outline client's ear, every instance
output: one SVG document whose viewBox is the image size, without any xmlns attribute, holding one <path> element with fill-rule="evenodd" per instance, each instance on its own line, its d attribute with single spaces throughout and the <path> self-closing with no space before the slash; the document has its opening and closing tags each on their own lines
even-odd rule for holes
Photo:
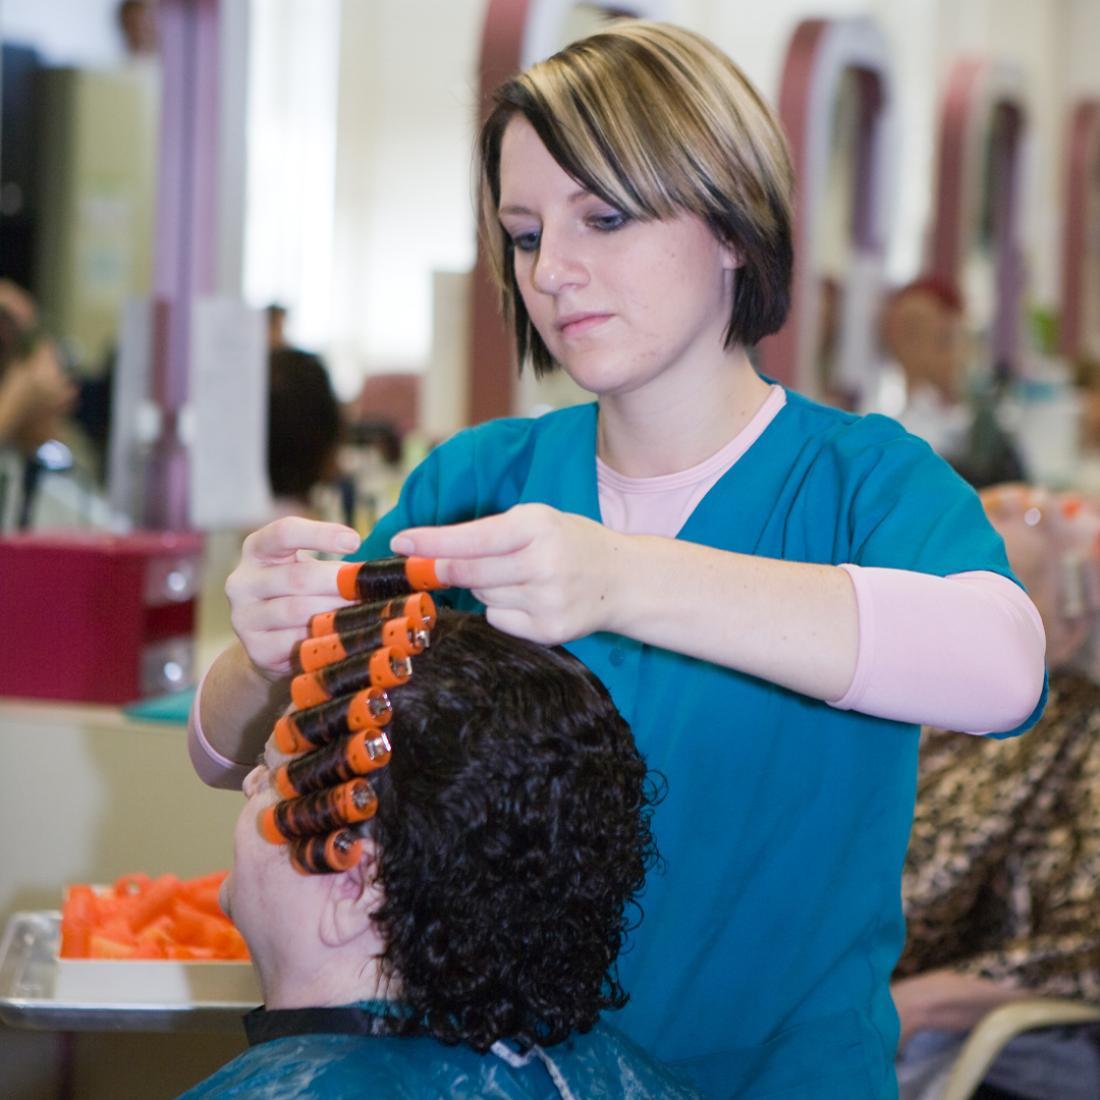
<svg viewBox="0 0 1100 1100">
<path fill-rule="evenodd" d="M 382 904 L 383 894 L 375 882 L 375 850 L 368 840 L 364 845 L 363 857 L 358 864 L 347 871 L 327 876 L 328 894 L 322 913 L 319 931 L 321 942 L 329 947 L 341 947 L 366 935 L 376 936 L 372 914 Z"/>
</svg>

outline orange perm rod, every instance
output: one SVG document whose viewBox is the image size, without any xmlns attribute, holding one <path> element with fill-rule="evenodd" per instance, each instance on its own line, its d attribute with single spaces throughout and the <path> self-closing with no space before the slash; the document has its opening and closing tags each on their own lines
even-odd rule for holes
<svg viewBox="0 0 1100 1100">
<path fill-rule="evenodd" d="M 366 654 L 358 654 L 338 663 L 298 675 L 291 682 L 291 700 L 299 710 L 308 709 L 354 690 L 367 681 L 374 687 L 384 690 L 407 682 L 411 674 L 411 660 L 390 646 L 385 646 Z"/>
<path fill-rule="evenodd" d="M 362 840 L 351 829 L 342 829 L 327 836 L 315 836 L 289 843 L 289 853 L 292 866 L 302 874 L 338 873 L 348 870 L 360 861 L 362 850 Z"/>
<path fill-rule="evenodd" d="M 371 602 L 444 587 L 436 576 L 434 559 L 419 557 L 392 557 L 371 561 L 348 563 L 339 569 L 337 581 L 339 592 L 345 599 Z"/>
<path fill-rule="evenodd" d="M 402 617 L 409 619 L 416 631 L 431 631 L 437 620 L 437 609 L 434 601 L 427 592 L 418 592 L 408 596 L 364 604 L 360 603 L 335 610 L 316 614 L 310 620 L 309 629 L 311 638 L 319 638 L 335 633 L 343 634 L 369 629 L 391 618 Z"/>
<path fill-rule="evenodd" d="M 378 688 L 370 687 L 353 694 L 343 696 L 317 706 L 289 713 L 277 719 L 273 732 L 273 738 L 279 751 L 289 755 L 310 751 L 353 732 L 364 730 L 378 730 L 392 719 L 392 706 L 386 693 Z"/>
<path fill-rule="evenodd" d="M 361 730 L 344 739 L 333 741 L 321 748 L 292 760 L 278 768 L 271 781 L 282 798 L 289 799 L 302 796 L 377 770 L 388 764 L 392 751 L 390 741 L 383 730 Z"/>
<path fill-rule="evenodd" d="M 329 832 L 342 826 L 362 822 L 373 816 L 377 809 L 378 801 L 370 782 L 366 778 L 358 777 L 350 781 L 297 798 L 281 801 L 264 809 L 258 817 L 258 826 L 262 836 L 267 840 L 276 844 Z"/>
<path fill-rule="evenodd" d="M 335 633 L 319 638 L 310 638 L 302 643 L 298 652 L 298 660 L 303 671 L 310 672 L 339 662 L 357 654 L 383 646 L 389 646 L 406 658 L 419 654 L 430 642 L 428 631 L 418 630 L 406 616 L 387 620 L 378 625 L 367 629 L 343 634 Z"/>
</svg>

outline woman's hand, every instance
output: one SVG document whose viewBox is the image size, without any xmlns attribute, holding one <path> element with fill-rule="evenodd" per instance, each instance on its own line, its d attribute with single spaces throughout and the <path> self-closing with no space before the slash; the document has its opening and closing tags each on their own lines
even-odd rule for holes
<svg viewBox="0 0 1100 1100">
<path fill-rule="evenodd" d="M 314 521 L 299 517 L 284 517 L 250 534 L 243 544 L 241 561 L 228 578 L 225 586 L 231 607 L 231 623 L 254 667 L 270 682 L 289 674 L 294 646 L 306 637 L 308 620 L 314 614 L 348 604 L 338 593 L 337 574 L 342 562 L 316 560 L 311 553 L 347 554 L 357 549 L 361 541 L 354 530 L 339 524 Z"/>
<path fill-rule="evenodd" d="M 487 621 L 502 631 L 545 644 L 560 644 L 599 630 L 612 629 L 617 585 L 617 559 L 625 538 L 590 520 L 540 504 L 522 504 L 498 515 L 451 526 L 409 529 L 395 536 L 390 547 L 396 553 L 436 558 L 436 574 L 445 585 L 467 588 L 487 607 Z"/>
<path fill-rule="evenodd" d="M 1028 992 L 1007 981 L 997 981 L 948 969 L 937 969 L 899 980 L 891 984 L 891 991 L 901 1024 L 899 1049 L 903 1048 L 913 1034 L 919 1031 L 933 1029 L 965 1031 L 973 1028 L 989 1011 L 1003 1004 L 1028 997 Z"/>
</svg>

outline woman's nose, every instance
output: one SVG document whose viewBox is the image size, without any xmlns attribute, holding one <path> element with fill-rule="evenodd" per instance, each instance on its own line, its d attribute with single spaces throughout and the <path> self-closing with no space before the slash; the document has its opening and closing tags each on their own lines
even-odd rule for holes
<svg viewBox="0 0 1100 1100">
<path fill-rule="evenodd" d="M 567 242 L 547 234 L 544 230 L 532 270 L 532 283 L 538 291 L 549 294 L 556 294 L 568 287 L 582 285 L 588 280 L 587 267 Z"/>
</svg>

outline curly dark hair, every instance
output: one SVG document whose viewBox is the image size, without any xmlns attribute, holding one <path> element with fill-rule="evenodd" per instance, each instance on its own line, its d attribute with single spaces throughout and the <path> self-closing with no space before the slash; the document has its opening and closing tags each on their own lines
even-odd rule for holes
<svg viewBox="0 0 1100 1100">
<path fill-rule="evenodd" d="M 626 934 L 641 916 L 636 897 L 657 854 L 649 827 L 655 789 L 629 729 L 601 682 L 572 655 L 500 633 L 479 616 L 442 611 L 429 649 L 415 659 L 412 680 L 393 691 L 392 762 L 372 779 L 380 804 L 367 830 L 379 850 L 375 869 L 386 899 L 374 916 L 387 946 L 381 958 L 382 973 L 397 977 L 406 1011 L 390 1025 L 401 1034 L 427 1032 L 446 1043 L 464 1042 L 483 1052 L 501 1037 L 546 1047 L 593 1026 L 601 1010 L 625 1005 L 627 997 L 618 980 L 616 960 Z"/>
</svg>

